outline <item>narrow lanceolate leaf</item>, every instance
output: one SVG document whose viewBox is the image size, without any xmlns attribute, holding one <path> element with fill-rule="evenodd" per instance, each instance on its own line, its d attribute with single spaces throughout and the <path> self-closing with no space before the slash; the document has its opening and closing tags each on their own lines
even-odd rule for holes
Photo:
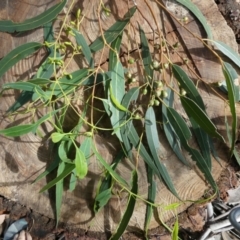
<svg viewBox="0 0 240 240">
<path fill-rule="evenodd" d="M 92 146 L 92 150 L 96 156 L 99 161 L 114 179 L 124 186 L 128 187 L 128 183 L 114 171 L 98 152 L 95 146 L 94 145 L 93 143 Z"/>
<path fill-rule="evenodd" d="M 133 195 L 137 195 L 138 191 L 138 177 L 137 172 L 135 169 L 132 173 L 132 186 L 130 195 L 128 200 L 127 207 L 123 216 L 120 223 L 119 224 L 115 233 L 111 236 L 110 240 L 119 240 L 126 229 L 133 213 L 135 205 L 136 199 L 137 198 Z"/>
<path fill-rule="evenodd" d="M 214 38 L 212 36 L 212 34 L 211 29 L 206 19 L 202 13 L 194 3 L 190 0 L 175 0 L 184 6 L 191 11 L 194 15 L 200 22 L 204 28 L 207 34 L 207 37 L 210 39 Z"/>
<path fill-rule="evenodd" d="M 49 189 L 55 185 L 60 181 L 66 177 L 72 172 L 75 167 L 75 165 L 73 164 L 67 164 L 66 162 L 64 170 L 61 174 L 51 181 L 40 190 L 40 194 L 41 193 Z"/>
<path fill-rule="evenodd" d="M 151 168 L 147 167 L 147 171 L 148 189 L 148 197 L 147 201 L 154 204 L 156 195 L 156 182 L 154 181 L 154 177 L 153 170 Z M 149 224 L 151 220 L 153 211 L 153 206 L 148 203 L 147 202 L 147 207 L 146 212 L 144 226 L 145 238 L 148 239 L 147 237 L 148 233 Z"/>
<path fill-rule="evenodd" d="M 42 47 L 42 44 L 40 43 L 34 42 L 31 42 L 24 44 L 16 48 L 15 48 L 4 57 L 1 59 L 0 64 L 0 79 L 3 75 L 3 74 L 18 62 L 28 56 L 32 54 L 38 50 Z"/>
<path fill-rule="evenodd" d="M 193 118 L 199 125 L 203 130 L 211 136 L 218 138 L 224 141 L 224 139 L 221 134 L 218 133 L 216 127 L 208 117 L 204 111 L 192 100 L 186 97 L 182 96 L 181 97 L 181 102 L 185 110 L 189 116 L 193 117 Z"/>
<path fill-rule="evenodd" d="M 126 123 L 127 119 L 128 118 L 130 117 L 128 113 L 124 112 L 121 112 L 120 115 L 120 125 L 124 124 L 121 128 L 120 130 L 124 146 L 124 150 L 129 158 L 129 159 L 133 160 L 132 151 L 132 145 L 129 140 L 128 135 L 128 131 Z M 139 94 L 139 88 L 137 87 L 133 87 L 135 88 L 131 88 L 124 96 L 122 101 L 122 105 L 127 109 L 128 109 L 130 104 L 133 102 L 137 101 Z"/>
<path fill-rule="evenodd" d="M 180 115 L 174 109 L 169 107 L 168 109 L 167 107 L 167 115 L 170 123 L 174 129 L 179 139 L 182 146 L 189 152 L 192 157 L 192 158 L 196 163 L 198 167 L 202 172 L 206 178 L 206 179 L 211 185 L 214 190 L 217 190 L 216 184 L 211 173 L 209 168 L 207 164 L 200 153 L 195 149 L 191 148 L 188 143 L 188 141 L 191 137 L 191 133 L 186 123 Z"/>
<path fill-rule="evenodd" d="M 192 131 L 195 136 L 195 138 L 198 144 L 200 150 L 203 156 L 203 157 L 207 164 L 210 170 L 212 169 L 211 151 L 210 140 L 211 142 L 211 140 L 207 134 L 196 122 L 192 116 L 188 115 L 191 123 Z M 211 147 L 214 149 L 214 146 Z"/>
<path fill-rule="evenodd" d="M 126 13 L 123 19 L 115 22 L 108 30 L 104 31 L 104 35 L 103 37 L 101 36 L 96 39 L 90 46 L 90 48 L 92 52 L 96 52 L 100 50 L 104 47 L 105 43 L 109 44 L 112 42 L 121 34 L 135 12 L 136 11 L 136 7 L 133 7 L 129 9 L 128 13 Z"/>
<path fill-rule="evenodd" d="M 21 136 L 28 133 L 32 132 L 36 127 L 36 124 L 25 124 L 27 125 L 22 125 L 10 127 L 2 130 L 0 130 L 0 134 L 1 134 L 8 137 L 14 137 Z"/>
<path fill-rule="evenodd" d="M 72 30 L 75 35 L 75 38 L 78 45 L 79 46 L 81 47 L 81 50 L 85 57 L 90 67 L 93 68 L 94 66 L 94 61 L 92 55 L 91 50 L 86 41 L 84 37 L 80 32 L 73 28 Z"/>
<path fill-rule="evenodd" d="M 228 140 L 231 146 L 231 144 L 232 139 L 231 132 L 228 122 L 226 114 L 225 117 L 225 123 L 227 134 Z M 239 165 L 240 165 L 240 156 L 237 150 L 236 151 L 236 147 L 234 147 L 233 154 Z"/>
<path fill-rule="evenodd" d="M 100 211 L 102 207 L 104 207 L 110 199 L 112 195 L 111 193 L 113 184 L 112 183 L 112 176 L 107 172 L 104 177 L 101 181 L 98 189 L 97 192 L 94 204 L 94 212 L 96 213 Z M 116 157 L 113 162 L 112 166 L 111 166 L 113 170 L 115 170 L 118 164 L 125 156 L 125 154 L 121 151 Z"/>
<path fill-rule="evenodd" d="M 33 97 L 33 93 L 31 90 L 30 92 L 26 91 L 22 91 L 20 95 L 10 108 L 6 111 L 9 112 L 13 112 L 17 110 L 24 105 L 30 101 Z M 38 70 L 34 77 L 35 78 L 42 78 L 46 79 L 50 82 L 51 81 L 47 79 L 52 76 L 54 69 L 53 64 L 48 63 L 48 60 L 45 60 L 41 65 Z M 48 23 L 43 26 L 44 33 L 44 41 L 51 42 L 55 41 L 54 40 L 54 34 L 52 30 L 52 23 Z M 54 46 L 51 47 L 46 49 L 49 53 L 50 51 L 50 56 L 53 57 L 54 57 Z M 58 50 L 56 53 L 56 57 L 59 57 L 59 53 Z M 33 78 L 32 83 L 33 83 L 37 84 Z"/>
<path fill-rule="evenodd" d="M 76 149 L 75 164 L 76 168 L 76 172 L 77 176 L 79 179 L 83 179 L 87 174 L 88 170 L 88 166 L 84 153 L 80 150 L 82 149 Z"/>
<path fill-rule="evenodd" d="M 172 235 L 172 240 L 178 240 L 179 239 L 178 235 L 179 231 L 179 228 L 178 219 L 176 219 L 173 230 Z"/>
<path fill-rule="evenodd" d="M 228 95 L 230 108 L 232 120 L 232 132 L 231 136 L 232 138 L 231 143 L 230 156 L 232 156 L 234 149 L 237 136 L 236 134 L 237 128 L 237 117 L 235 103 L 236 100 L 235 99 L 234 88 L 233 79 L 231 79 L 231 75 L 227 66 L 225 64 L 223 67 L 223 71 L 227 85 Z"/>
<path fill-rule="evenodd" d="M 109 57 L 109 67 L 111 82 L 108 86 L 108 98 L 109 106 L 108 106 L 111 113 L 111 118 L 110 116 L 111 123 L 114 129 L 114 133 L 116 134 L 120 141 L 122 141 L 121 135 L 120 132 L 120 120 L 121 111 L 126 111 L 126 109 L 120 104 L 122 101 L 123 97 L 125 93 L 125 85 L 124 70 L 122 65 L 119 59 L 118 52 L 120 48 L 121 40 L 122 35 L 120 35 L 112 42 L 111 46 L 112 50 L 110 50 Z"/>
<path fill-rule="evenodd" d="M 144 146 L 140 140 L 140 139 L 136 130 L 132 122 L 133 121 L 129 121 L 127 125 L 127 129 L 126 133 L 128 134 L 128 137 L 131 143 L 139 152 L 141 156 L 147 165 L 153 170 L 154 174 L 156 174 L 161 181 L 161 175 L 156 166 L 153 159 L 149 154 Z"/>
<path fill-rule="evenodd" d="M 41 87 L 35 84 L 28 82 L 16 82 L 14 83 L 7 83 L 3 85 L 3 90 L 12 89 L 27 91 L 31 91 L 33 92 L 37 91 L 40 94 L 46 95 L 45 94 Z"/>
<path fill-rule="evenodd" d="M 9 20 L 6 20 L 0 21 L 0 31 L 5 32 L 13 33 L 14 32 L 21 32 L 37 28 L 51 21 L 57 17 L 57 16 L 62 10 L 67 2 L 67 0 L 62 0 L 60 3 L 50 8 L 37 16 L 30 19 L 25 20 L 24 22 L 16 23 Z"/>
<path fill-rule="evenodd" d="M 213 42 L 216 47 L 226 56 L 230 59 L 239 67 L 240 67 L 240 58 L 239 54 L 226 44 L 220 41 L 211 40 L 211 42 Z"/>
<path fill-rule="evenodd" d="M 153 157 L 154 163 L 168 189 L 176 196 L 178 197 L 178 195 L 173 184 L 171 179 L 166 168 L 158 156 L 161 150 L 160 149 L 160 145 L 156 123 L 156 120 L 154 111 L 152 107 L 149 107 L 147 111 L 145 117 L 145 127 L 147 140 L 149 148 Z"/>
<path fill-rule="evenodd" d="M 192 136 L 190 130 L 187 125 L 185 121 L 183 119 L 176 111 L 176 110 L 170 107 L 168 107 L 167 110 L 167 115 L 171 125 L 175 130 L 175 131 L 178 136 L 181 142 L 187 142 L 191 137 Z M 176 132 L 176 128 L 179 131 L 177 132 Z"/>
<path fill-rule="evenodd" d="M 231 80 L 233 80 L 234 91 L 235 97 L 235 101 L 238 102 L 240 101 L 240 88 L 238 80 L 238 74 L 231 64 L 230 64 L 226 62 L 224 62 L 225 66 L 227 67 L 229 72 L 231 76 Z M 219 89 L 225 93 L 228 93 L 226 81 L 221 82 L 221 85 L 219 85 Z"/>
<path fill-rule="evenodd" d="M 187 92 L 187 96 L 191 99 L 203 110 L 205 110 L 204 102 L 203 101 L 197 89 L 192 81 L 185 72 L 182 68 L 177 65 L 173 64 L 172 67 L 172 69 L 174 76 L 180 84 L 181 87 Z"/>
<path fill-rule="evenodd" d="M 44 78 L 35 78 L 37 79 L 33 79 L 26 81 L 29 83 L 31 83 L 37 85 L 46 85 L 52 83 L 52 81 L 48 79 Z"/>
<path fill-rule="evenodd" d="M 146 79 L 147 81 L 152 80 L 153 76 L 153 69 L 151 65 L 152 65 L 152 59 L 150 50 L 148 45 L 148 41 L 142 28 L 139 26 L 140 33 L 140 37 L 142 49 L 141 53 L 144 67 L 144 70 L 146 75 Z"/>
<path fill-rule="evenodd" d="M 63 179 L 59 181 L 56 185 L 56 224 L 57 226 L 59 221 L 60 215 L 62 202 L 63 190 L 63 183 L 64 183 Z M 58 167 L 57 176 L 58 176 L 63 173 L 63 172 L 65 168 L 65 163 L 63 162 L 61 162 Z"/>
<path fill-rule="evenodd" d="M 167 107 L 173 107 L 174 93 L 170 88 L 168 90 L 167 88 L 168 97 L 167 97 L 163 99 L 164 103 L 163 105 L 162 103 L 162 111 L 163 127 L 165 134 L 170 145 L 172 149 L 180 161 L 184 164 L 188 166 L 189 166 L 189 164 L 184 156 L 182 152 L 180 143 L 174 130 L 169 122 L 167 114 Z"/>
</svg>

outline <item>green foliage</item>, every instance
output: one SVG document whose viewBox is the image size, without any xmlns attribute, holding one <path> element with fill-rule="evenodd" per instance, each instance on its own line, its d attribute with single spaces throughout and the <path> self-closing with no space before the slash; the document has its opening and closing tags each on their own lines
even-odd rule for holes
<svg viewBox="0 0 240 240">
<path fill-rule="evenodd" d="M 5 32 L 13 33 L 16 32 L 22 32 L 40 27 L 56 18 L 57 16 L 62 10 L 67 2 L 67 0 L 62 0 L 61 3 L 58 4 L 52 7 L 45 11 L 41 14 L 33 18 L 25 20 L 24 22 L 19 23 L 15 23 L 9 20 L 1 21 L 0 22 L 0 31 Z"/>
<path fill-rule="evenodd" d="M 44 30 L 44 43 L 31 42 L 15 48 L 0 60 L 0 77 L 20 61 L 44 47 L 46 54 L 32 79 L 20 79 L 16 82 L 9 82 L 2 85 L 1 93 L 11 90 L 20 92 L 19 96 L 7 112 L 9 116 L 28 113 L 43 109 L 48 110 L 45 115 L 29 123 L 0 129 L 0 134 L 9 137 L 17 137 L 26 134 L 35 134 L 40 126 L 48 121 L 52 127 L 50 139 L 53 143 L 54 157 L 52 162 L 47 169 L 36 178 L 33 183 L 38 182 L 49 174 L 55 174 L 55 178 L 46 184 L 39 192 L 43 192 L 55 186 L 56 198 L 56 218 L 58 223 L 60 216 L 62 200 L 66 182 L 70 191 L 74 191 L 77 182 L 86 178 L 91 161 L 89 157 L 95 157 L 102 168 L 103 176 L 99 182 L 95 197 L 93 210 L 96 215 L 108 203 L 112 196 L 116 195 L 115 186 L 120 187 L 123 192 L 128 193 L 128 201 L 125 211 L 117 228 L 110 239 L 119 239 L 126 229 L 133 214 L 136 202 L 141 200 L 146 202 L 147 206 L 144 228 L 146 238 L 153 211 L 156 206 L 156 177 L 164 183 L 171 193 L 179 199 L 178 193 L 170 176 L 169 170 L 161 157 L 163 142 L 167 140 L 174 153 L 183 164 L 190 166 L 190 161 L 186 159 L 182 149 L 186 150 L 213 189 L 217 191 L 216 184 L 211 173 L 212 163 L 211 153 L 217 159 L 213 144 L 213 138 L 226 142 L 208 115 L 202 98 L 193 80 L 188 76 L 188 72 L 178 65 L 173 63 L 170 56 L 163 60 L 168 62 L 157 61 L 159 52 L 153 51 L 148 39 L 143 29 L 138 26 L 140 39 L 139 59 L 128 58 L 125 63 L 120 55 L 123 38 L 128 37 L 125 31 L 137 8 L 133 7 L 128 10 L 123 18 L 117 21 L 109 28 L 103 32 L 93 43 L 89 44 L 87 38 L 81 33 L 80 8 L 74 22 L 69 22 L 67 16 L 63 21 L 63 25 L 58 36 L 54 34 L 52 22 L 65 5 L 67 1 L 64 0 L 38 16 L 20 23 L 14 23 L 10 21 L 0 21 L 0 31 L 15 32 L 24 31 L 42 26 Z M 234 84 L 234 79 L 238 76 L 232 64 L 222 62 L 225 81 L 221 89 L 228 93 L 228 101 L 232 116 L 231 129 L 227 120 L 225 120 L 231 156 L 234 155 L 240 164 L 240 159 L 235 148 L 237 123 L 237 117 L 235 103 L 239 101 L 239 87 Z M 118 140 L 122 149 L 111 164 L 101 155 L 95 142 L 95 136 L 101 130 L 111 132 Z M 190 0 L 177 0 L 193 13 L 204 27 L 210 41 L 224 54 L 238 66 L 240 66 L 239 56 L 226 44 L 213 40 L 211 30 L 200 10 Z M 144 161 L 147 170 L 148 194 L 146 200 L 138 195 L 138 161 Z M 132 175 L 131 184 L 118 173 L 117 168 L 123 157 L 127 162 Z M 103 54 L 102 49 L 109 49 L 108 70 L 104 71 L 95 58 L 95 53 Z M 72 72 L 66 72 L 67 67 L 75 56 L 83 61 L 84 66 Z M 101 100 L 106 111 L 96 122 L 92 116 L 96 113 L 100 113 L 104 111 L 95 107 L 95 100 Z M 65 126 L 70 109 L 79 118 L 74 126 Z M 140 64 L 143 76 L 132 76 L 131 69 L 132 64 Z M 174 106 L 174 102 L 179 100 L 187 116 L 188 125 L 182 114 Z M 112 126 L 106 128 L 102 127 L 99 123 L 105 115 Z M 173 239 L 178 239 L 178 222 L 177 220 L 171 233 Z M 197 140 L 199 150 L 191 147 L 191 141 L 193 134 Z M 95 93 L 99 86 L 103 86 L 104 92 L 100 97 Z M 163 40 L 159 45 L 169 48 L 170 44 Z M 160 130 L 165 133 L 166 138 L 159 139 Z M 170 83 L 165 77 L 168 73 L 172 74 Z M 68 63 L 65 61 L 70 55 L 72 60 Z M 74 37 L 66 40 L 69 34 Z M 138 155 L 133 152 L 134 147 Z M 109 12 L 102 6 L 105 11 Z"/>
</svg>

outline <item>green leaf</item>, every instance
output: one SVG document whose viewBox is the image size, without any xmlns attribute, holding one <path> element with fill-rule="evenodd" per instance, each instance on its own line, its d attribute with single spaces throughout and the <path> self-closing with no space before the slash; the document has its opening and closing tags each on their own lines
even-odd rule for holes
<svg viewBox="0 0 240 240">
<path fill-rule="evenodd" d="M 231 146 L 232 142 L 232 138 L 230 128 L 228 122 L 226 114 L 225 117 L 225 123 L 227 134 L 228 140 Z M 233 154 L 235 158 L 239 165 L 240 165 L 240 157 L 238 151 L 237 152 L 236 147 L 234 147 Z"/>
<path fill-rule="evenodd" d="M 45 95 L 45 93 L 42 89 L 42 88 L 37 85 L 34 84 L 29 82 L 16 82 L 14 83 L 7 83 L 3 85 L 3 90 L 12 89 L 28 91 L 34 92 L 36 91 L 41 94 L 44 95 Z"/>
<path fill-rule="evenodd" d="M 187 93 L 188 97 L 194 101 L 204 112 L 205 110 L 205 108 L 204 103 L 197 89 L 192 81 L 185 72 L 182 68 L 177 65 L 173 64 L 172 67 L 172 69 L 174 76 L 180 84 L 180 85 Z"/>
<path fill-rule="evenodd" d="M 154 181 L 154 177 L 153 170 L 151 168 L 147 167 L 147 171 L 148 189 L 148 202 L 150 202 L 154 204 L 156 196 L 156 182 Z M 147 235 L 148 233 L 149 223 L 150 223 L 153 211 L 153 206 L 148 203 L 147 202 L 147 207 L 146 212 L 144 226 L 145 238 L 148 239 Z"/>
<path fill-rule="evenodd" d="M 109 91 L 110 89 L 110 97 L 115 106 L 116 107 L 121 111 L 128 112 L 128 109 L 123 106 L 123 105 L 119 103 L 117 99 L 115 97 L 113 93 L 112 87 L 110 83 Z"/>
<path fill-rule="evenodd" d="M 210 146 L 210 142 L 211 140 L 205 131 L 198 125 L 194 119 L 194 118 L 189 115 L 188 115 L 192 126 L 192 130 L 195 136 L 197 142 L 199 146 L 199 148 L 203 156 L 203 157 L 207 164 L 210 170 L 212 169 L 211 151 Z M 214 150 L 214 146 L 212 146 L 213 148 Z"/>
<path fill-rule="evenodd" d="M 6 129 L 0 130 L 0 134 L 4 134 L 2 135 L 9 137 L 14 137 L 21 136 L 28 133 L 33 131 L 36 127 L 36 125 L 34 124 L 25 124 L 27 125 L 22 125 L 10 127 Z"/>
<path fill-rule="evenodd" d="M 0 78 L 4 75 L 7 70 L 8 70 L 18 62 L 28 56 L 32 54 L 38 50 L 42 47 L 42 45 L 41 43 L 33 42 L 29 42 L 13 49 L 13 50 L 0 60 Z"/>
<path fill-rule="evenodd" d="M 126 187 L 128 186 L 128 183 L 113 170 L 103 158 L 98 152 L 95 146 L 94 145 L 93 143 L 92 145 L 92 150 L 96 156 L 99 161 L 109 173 L 115 180 L 121 184 Z"/>
<path fill-rule="evenodd" d="M 54 36 L 53 25 L 54 21 L 50 22 L 49 22 L 43 25 L 43 29 L 44 41 L 48 42 L 49 43 L 54 42 L 55 38 Z M 49 53 L 50 51 L 54 51 L 54 46 L 48 49 Z"/>
<path fill-rule="evenodd" d="M 109 29 L 104 32 L 104 36 L 103 37 L 101 36 L 96 39 L 90 46 L 90 48 L 92 52 L 96 52 L 100 50 L 104 47 L 105 43 L 109 44 L 112 42 L 121 34 L 135 12 L 136 11 L 136 7 L 133 7 L 129 9 L 128 14 L 127 12 L 122 20 L 120 20 L 116 21 Z"/>
<path fill-rule="evenodd" d="M 77 177 L 76 168 L 75 169 L 74 168 L 70 177 L 69 186 L 69 191 L 71 191 L 71 192 L 75 190 L 77 181 Z"/>
<path fill-rule="evenodd" d="M 204 111 L 192 100 L 186 97 L 182 96 L 180 97 L 181 101 L 181 102 L 185 110 L 189 116 L 193 117 L 193 118 L 200 127 L 207 133 L 212 136 L 221 139 L 223 142 L 224 140 L 224 139 L 221 134 L 218 133 L 216 127 L 208 117 Z"/>
<path fill-rule="evenodd" d="M 158 170 L 155 164 L 153 159 L 152 158 L 148 153 L 144 146 L 140 140 L 140 139 L 134 126 L 133 125 L 132 121 L 129 121 L 127 125 L 126 132 L 127 135 L 131 143 L 139 152 L 146 164 L 153 170 L 154 174 L 156 174 L 161 181 L 161 175 Z"/>
<path fill-rule="evenodd" d="M 76 172 L 77 176 L 79 179 L 83 179 L 87 174 L 88 170 L 88 165 L 84 154 L 81 150 L 81 149 L 76 148 L 75 164 L 76 168 Z"/>
<path fill-rule="evenodd" d="M 202 13 L 194 3 L 190 0 L 175 0 L 184 6 L 191 11 L 194 15 L 200 22 L 204 28 L 207 34 L 207 36 L 210 40 L 211 39 L 213 38 L 212 34 L 211 29 L 206 19 Z"/>
<path fill-rule="evenodd" d="M 5 32 L 13 33 L 16 32 L 21 32 L 37 28 L 51 21 L 57 17 L 57 16 L 62 10 L 67 2 L 67 0 L 62 0 L 61 3 L 55 5 L 37 16 L 30 19 L 25 20 L 24 22 L 18 23 L 13 22 L 9 20 L 6 20 L 0 21 L 0 31 Z"/>
<path fill-rule="evenodd" d="M 176 219 L 173 230 L 172 235 L 172 240 L 178 240 L 179 238 L 178 239 L 179 228 L 178 219 Z"/>
<path fill-rule="evenodd" d="M 152 61 L 151 53 L 148 45 L 148 41 L 146 37 L 144 32 L 140 26 L 139 25 L 140 37 L 142 49 L 141 53 L 144 67 L 145 75 L 146 73 L 146 79 L 149 80 L 147 81 L 152 80 L 153 76 L 153 68 L 151 67 Z"/>
<path fill-rule="evenodd" d="M 56 226 L 58 226 L 58 224 L 60 216 L 62 202 L 63 190 L 63 179 L 59 181 L 56 185 Z M 61 162 L 58 167 L 57 176 L 58 176 L 63 173 L 63 172 L 65 168 L 65 163 L 63 162 Z"/>
<path fill-rule="evenodd" d="M 172 108 L 168 107 L 167 110 L 167 114 L 169 121 L 173 128 L 174 128 L 175 132 L 180 140 L 181 145 L 189 152 L 192 157 L 192 158 L 196 163 L 198 167 L 202 172 L 206 178 L 206 179 L 211 185 L 213 189 L 217 191 L 217 187 L 209 168 L 207 164 L 200 153 L 195 149 L 191 148 L 188 144 L 188 140 L 190 139 L 191 135 L 190 131 L 186 123 L 178 113 Z"/>
<path fill-rule="evenodd" d="M 113 190 L 110 188 L 108 189 L 107 189 L 103 191 L 102 191 L 96 196 L 95 201 L 94 212 L 96 213 L 103 207 L 107 204 L 112 195 L 111 191 Z"/>
<path fill-rule="evenodd" d="M 62 140 L 62 138 L 67 134 L 63 133 L 61 133 L 55 132 L 51 134 L 51 136 L 52 142 L 56 143 Z"/>
<path fill-rule="evenodd" d="M 182 153 L 181 146 L 176 134 L 169 121 L 167 114 L 167 108 L 168 106 L 171 107 L 173 106 L 174 95 L 173 91 L 169 88 L 167 90 L 168 95 L 169 96 L 163 99 L 164 103 L 162 105 L 162 109 L 163 127 L 164 131 L 168 141 L 172 149 L 180 161 L 184 164 L 188 166 L 189 166 L 189 164 L 186 159 Z"/>
<path fill-rule="evenodd" d="M 131 88 L 124 96 L 122 101 L 122 105 L 128 109 L 131 102 L 135 102 L 138 98 L 139 94 L 139 88 L 137 87 L 133 87 L 135 88 Z M 124 146 L 125 150 L 126 153 L 129 158 L 129 159 L 133 160 L 132 151 L 132 146 L 128 138 L 128 136 L 127 125 L 123 125 L 121 128 L 120 130 Z M 124 123 L 126 123 L 129 114 L 124 113 L 126 112 L 121 112 L 120 115 L 120 125 L 122 125 Z"/>
<path fill-rule="evenodd" d="M 135 205 L 136 199 L 136 197 L 132 194 L 137 195 L 138 191 L 138 177 L 137 172 L 135 169 L 132 173 L 132 186 L 130 195 L 128 201 L 127 207 L 123 216 L 120 223 L 119 224 L 115 233 L 111 236 L 110 240 L 119 240 L 127 227 L 133 213 Z"/>
<path fill-rule="evenodd" d="M 224 63 L 223 70 L 223 71 L 227 85 L 229 102 L 230 106 L 231 115 L 232 121 L 232 136 L 231 143 L 230 156 L 232 156 L 235 146 L 235 144 L 237 137 L 236 133 L 237 129 L 237 117 L 235 103 L 236 102 L 235 99 L 233 80 L 230 72 L 227 65 L 225 64 Z"/>
<path fill-rule="evenodd" d="M 55 185 L 60 181 L 66 177 L 72 172 L 75 167 L 75 165 L 73 164 L 67 164 L 66 162 L 64 170 L 61 174 L 51 181 L 40 190 L 40 194 L 41 193 L 49 189 Z"/>
<path fill-rule="evenodd" d="M 15 111 L 24 105 L 31 100 L 33 96 L 33 92 L 29 92 L 23 91 L 12 106 L 6 111 L 9 112 L 13 112 Z M 41 78 L 39 77 L 46 79 L 46 80 L 52 76 L 54 69 L 53 64 L 48 63 L 48 59 L 44 61 L 39 68 L 36 75 L 35 74 L 34 78 Z M 52 23 L 48 23 L 43 26 L 44 33 L 44 40 L 50 42 L 54 41 L 54 34 L 52 30 Z M 54 57 L 54 46 L 47 48 L 48 52 L 50 52 L 50 57 Z M 58 51 L 56 51 L 56 57 L 58 57 L 60 56 Z M 28 81 L 37 84 L 33 78 L 33 80 Z M 49 82 L 51 81 L 49 80 L 48 80 Z"/>
<path fill-rule="evenodd" d="M 81 50 L 90 66 L 92 69 L 94 66 L 94 61 L 92 55 L 91 50 L 86 41 L 84 37 L 80 32 L 73 28 L 72 30 L 75 35 L 76 43 L 77 41 L 78 46 L 81 46 Z"/>
<path fill-rule="evenodd" d="M 168 107 L 167 110 L 167 115 L 171 125 L 174 128 L 175 132 L 178 136 L 182 142 L 187 142 L 191 137 L 192 136 L 190 131 L 186 123 L 182 118 L 176 111 L 176 110 L 170 107 Z M 178 131 L 175 130 L 177 129 Z"/>
<path fill-rule="evenodd" d="M 240 96 L 238 95 L 240 95 L 239 91 L 240 93 L 239 85 L 236 85 L 235 82 L 236 78 L 238 81 L 238 74 L 234 68 L 233 69 L 232 65 L 226 62 L 224 62 L 225 66 L 227 67 L 229 72 L 231 76 L 231 80 L 233 80 L 233 84 L 234 90 L 235 100 L 236 102 L 240 101 Z M 223 81 L 221 85 L 219 86 L 220 90 L 221 90 L 225 93 L 228 93 L 226 81 Z"/>
<path fill-rule="evenodd" d="M 160 144 L 158 136 L 158 132 L 156 124 L 156 120 L 154 111 L 152 107 L 149 107 L 146 112 L 145 119 L 145 128 L 148 145 L 150 150 L 153 157 L 154 163 L 168 189 L 176 196 L 178 197 L 178 195 L 173 184 L 171 179 L 165 166 L 162 164 L 160 159 L 158 155 L 160 151 Z"/>
<path fill-rule="evenodd" d="M 102 207 L 106 205 L 108 201 L 111 197 L 111 194 L 109 194 L 109 192 L 111 193 L 112 186 L 113 186 L 112 182 L 112 176 L 107 172 L 102 180 L 99 188 L 98 188 L 94 204 L 94 211 L 95 213 L 99 212 Z M 111 166 L 113 170 L 115 170 L 118 164 L 125 156 L 123 152 L 121 150 L 114 160 L 112 166 Z M 105 192 L 105 194 L 103 194 L 101 193 L 104 192 Z M 107 196 L 105 197 L 104 197 L 106 193 Z M 103 195 L 99 196 L 101 194 Z"/>
<path fill-rule="evenodd" d="M 71 150 L 71 148 L 73 144 L 71 140 L 70 139 L 66 141 L 63 141 L 63 139 L 59 145 L 58 150 L 58 155 L 61 160 L 66 163 L 73 164 L 75 163 L 70 159 L 69 160 L 68 155 Z"/>
<path fill-rule="evenodd" d="M 240 57 L 238 53 L 236 52 L 230 47 L 224 43 L 220 41 L 211 40 L 211 42 L 213 42 L 218 49 L 226 56 L 230 59 L 239 67 L 240 67 Z"/>
<path fill-rule="evenodd" d="M 111 123 L 114 129 L 114 132 L 117 136 L 122 143 L 122 140 L 120 132 L 120 120 L 121 111 L 127 111 L 126 110 L 120 103 L 122 102 L 123 97 L 125 93 L 125 85 L 124 70 L 118 56 L 118 52 L 120 48 L 121 40 L 122 35 L 119 35 L 112 43 L 110 48 L 115 50 L 110 50 L 109 57 L 109 69 L 111 81 L 108 86 L 108 102 L 109 106 L 108 107 L 111 113 L 111 118 L 110 116 Z M 121 110 L 120 112 L 119 107 Z"/>
<path fill-rule="evenodd" d="M 35 85 L 46 85 L 52 83 L 52 81 L 48 79 L 44 78 L 37 78 L 29 80 L 28 79 L 27 83 L 31 83 Z"/>
</svg>

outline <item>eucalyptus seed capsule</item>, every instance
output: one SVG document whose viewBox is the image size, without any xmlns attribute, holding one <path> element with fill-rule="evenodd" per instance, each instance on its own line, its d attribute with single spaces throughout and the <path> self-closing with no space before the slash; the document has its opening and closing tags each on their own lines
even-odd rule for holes
<svg viewBox="0 0 240 240">
<path fill-rule="evenodd" d="M 127 79 L 131 79 L 132 78 L 132 74 L 129 72 L 128 71 L 125 75 Z"/>
<path fill-rule="evenodd" d="M 142 92 L 143 95 L 146 95 L 148 92 L 147 88 L 144 88 Z"/>
<path fill-rule="evenodd" d="M 185 58 L 183 59 L 185 64 L 188 64 L 189 60 L 188 58 Z"/>
<path fill-rule="evenodd" d="M 162 93 L 162 97 L 164 98 L 168 97 L 168 95 L 167 91 L 163 90 Z"/>
<path fill-rule="evenodd" d="M 160 97 L 162 92 L 162 90 L 160 89 L 156 89 L 154 93 L 156 97 Z"/>
<path fill-rule="evenodd" d="M 164 63 L 164 68 L 167 69 L 169 68 L 169 64 L 168 63 Z"/>
<path fill-rule="evenodd" d="M 139 113 L 136 113 L 134 117 L 136 119 L 141 119 L 141 117 Z"/>
<path fill-rule="evenodd" d="M 154 49 L 159 50 L 160 48 L 160 44 L 154 44 Z"/>
<path fill-rule="evenodd" d="M 160 80 L 156 82 L 157 84 L 157 88 L 162 88 L 163 86 L 163 84 L 161 80 Z"/>
<path fill-rule="evenodd" d="M 156 98 L 154 101 L 154 105 L 157 106 L 161 105 L 160 104 L 160 103 Z"/>
<path fill-rule="evenodd" d="M 187 92 L 182 88 L 180 90 L 180 95 L 185 96 Z"/>
<path fill-rule="evenodd" d="M 186 23 L 187 23 L 189 19 L 186 15 L 183 19 L 183 22 Z"/>
<path fill-rule="evenodd" d="M 128 61 L 129 64 L 132 64 L 136 61 L 132 58 L 130 58 Z"/>
<path fill-rule="evenodd" d="M 149 105 L 152 106 L 154 105 L 154 99 L 152 99 L 149 101 Z"/>
<path fill-rule="evenodd" d="M 160 66 L 160 62 L 156 60 L 155 59 L 152 63 L 152 66 L 154 70 L 158 70 Z"/>
</svg>

